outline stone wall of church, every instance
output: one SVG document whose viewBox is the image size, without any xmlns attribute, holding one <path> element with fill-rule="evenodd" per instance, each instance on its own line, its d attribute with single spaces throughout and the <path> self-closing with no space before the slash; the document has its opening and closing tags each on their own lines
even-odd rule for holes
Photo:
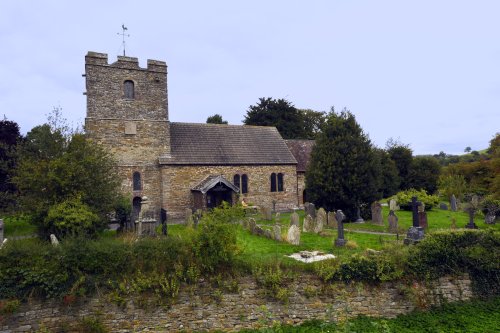
<svg viewBox="0 0 500 333">
<path fill-rule="evenodd" d="M 193 208 L 194 204 L 191 189 L 200 183 L 210 175 L 222 175 L 232 183 L 234 174 L 246 174 L 248 177 L 248 193 L 241 195 L 240 200 L 243 196 L 247 203 L 256 205 L 262 207 L 272 207 L 275 199 L 277 210 L 283 210 L 290 209 L 298 206 L 296 167 L 295 165 L 284 165 L 234 166 L 183 166 L 165 165 L 161 167 L 162 179 L 163 207 L 166 207 L 169 218 L 180 218 L 184 216 L 185 208 Z M 273 173 L 284 173 L 284 191 L 280 192 L 270 192 L 270 176 Z"/>
<path fill-rule="evenodd" d="M 305 173 L 303 172 L 297 172 L 297 184 L 298 192 L 299 204 L 301 207 L 304 203 L 304 199 L 305 181 Z"/>
</svg>

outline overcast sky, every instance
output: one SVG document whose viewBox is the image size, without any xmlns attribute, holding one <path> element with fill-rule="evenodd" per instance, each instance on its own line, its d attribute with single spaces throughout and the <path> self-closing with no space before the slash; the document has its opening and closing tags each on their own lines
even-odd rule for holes
<svg viewBox="0 0 500 333">
<path fill-rule="evenodd" d="M 121 23 L 128 27 L 127 55 L 138 57 L 142 67 L 150 59 L 165 60 L 168 65 L 169 116 L 171 121 L 204 122 L 208 116 L 218 113 L 232 124 L 240 124 L 249 105 L 257 103 L 259 97 L 286 98 L 299 108 L 328 111 L 333 104 L 338 111 L 345 107 L 352 111 L 362 127 L 376 145 L 383 147 L 390 136 L 410 145 L 416 154 L 447 152 L 461 154 L 466 146 L 479 150 L 487 147 L 490 139 L 500 130 L 500 0 L 442 1 L 384 1 L 333 1 L 217 1 L 92 1 L 46 1 L 0 0 L 0 112 L 19 124 L 23 133 L 44 122 L 48 113 L 56 106 L 62 107 L 65 117 L 74 123 L 82 123 L 85 117 L 84 55 L 89 51 L 108 53 L 112 63 L 121 52 Z"/>
</svg>

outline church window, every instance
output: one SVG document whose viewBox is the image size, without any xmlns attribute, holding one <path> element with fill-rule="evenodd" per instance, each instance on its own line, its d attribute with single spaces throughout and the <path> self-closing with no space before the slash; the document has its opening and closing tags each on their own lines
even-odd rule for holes
<svg viewBox="0 0 500 333">
<path fill-rule="evenodd" d="M 272 173 L 270 177 L 271 188 L 271 192 L 276 192 L 277 187 L 276 184 L 277 180 L 276 179 L 276 173 Z"/>
<path fill-rule="evenodd" d="M 140 191 L 142 189 L 141 178 L 141 174 L 138 172 L 134 172 L 133 175 L 133 190 L 136 191 Z"/>
<path fill-rule="evenodd" d="M 241 193 L 245 194 L 246 193 L 248 192 L 248 176 L 245 174 L 244 173 L 241 177 Z"/>
<path fill-rule="evenodd" d="M 126 80 L 124 83 L 124 95 L 126 99 L 133 99 L 135 98 L 134 83 L 134 82 L 130 80 Z"/>
<path fill-rule="evenodd" d="M 278 173 L 277 178 L 278 191 L 280 192 L 284 191 L 284 183 L 283 178 L 284 180 L 283 173 Z"/>
<path fill-rule="evenodd" d="M 240 188 L 240 176 L 239 174 L 235 174 L 233 178 L 233 182 L 236 187 Z"/>
</svg>

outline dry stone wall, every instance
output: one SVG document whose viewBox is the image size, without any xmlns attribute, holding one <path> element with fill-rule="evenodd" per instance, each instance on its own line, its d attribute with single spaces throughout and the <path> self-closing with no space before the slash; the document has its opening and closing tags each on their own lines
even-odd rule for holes
<svg viewBox="0 0 500 333">
<path fill-rule="evenodd" d="M 416 306 L 438 304 L 444 301 L 450 302 L 470 299 L 472 295 L 471 282 L 467 276 L 456 278 L 444 277 L 426 286 L 417 283 L 407 286 L 400 283 L 384 283 L 378 286 L 334 284 L 324 284 L 314 276 L 305 275 L 297 277 L 288 287 L 290 294 L 288 304 L 267 298 L 251 277 L 240 278 L 238 291 L 230 293 L 214 289 L 207 280 L 192 288 L 182 288 L 176 300 L 169 306 L 156 306 L 144 299 L 127 300 L 124 306 L 119 306 L 109 301 L 106 296 L 97 297 L 80 304 L 63 305 L 61 301 L 25 304 L 14 314 L 0 320 L 0 333 L 28 332 L 38 330 L 42 325 L 49 330 L 56 330 L 63 325 L 74 325 L 81 317 L 96 316 L 113 332 L 167 332 L 217 330 L 232 331 L 271 325 L 273 321 L 291 324 L 298 324 L 310 319 L 336 320 L 361 314 L 372 316 L 394 317 L 412 311 Z"/>
</svg>

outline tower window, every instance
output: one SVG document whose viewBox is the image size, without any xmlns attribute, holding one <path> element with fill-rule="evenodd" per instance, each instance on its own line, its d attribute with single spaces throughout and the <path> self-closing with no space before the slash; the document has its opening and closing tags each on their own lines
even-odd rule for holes
<svg viewBox="0 0 500 333">
<path fill-rule="evenodd" d="M 245 174 L 244 173 L 241 177 L 241 193 L 245 194 L 246 193 L 248 192 L 248 176 Z"/>
<path fill-rule="evenodd" d="M 136 191 L 140 191 L 142 189 L 141 178 L 141 174 L 138 172 L 134 172 L 133 175 L 133 190 Z"/>
<path fill-rule="evenodd" d="M 124 95 L 126 99 L 133 99 L 135 98 L 134 83 L 134 82 L 130 80 L 126 80 L 124 83 Z"/>
</svg>

